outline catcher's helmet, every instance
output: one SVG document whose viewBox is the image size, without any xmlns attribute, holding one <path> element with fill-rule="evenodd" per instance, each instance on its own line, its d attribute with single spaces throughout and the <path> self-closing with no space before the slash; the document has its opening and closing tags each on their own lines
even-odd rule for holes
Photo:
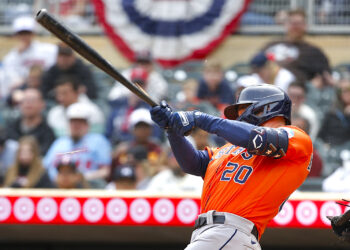
<svg viewBox="0 0 350 250">
<path fill-rule="evenodd" d="M 274 117 L 281 116 L 285 118 L 287 126 L 291 124 L 291 101 L 288 96 L 284 91 L 277 87 L 272 85 L 266 84 L 257 85 L 246 87 L 240 94 L 236 103 L 225 108 L 224 113 L 227 118 L 233 120 L 244 121 L 251 124 L 256 125 L 260 125 L 270 119 Z M 249 105 L 241 116 L 238 116 L 238 110 L 240 105 Z"/>
</svg>

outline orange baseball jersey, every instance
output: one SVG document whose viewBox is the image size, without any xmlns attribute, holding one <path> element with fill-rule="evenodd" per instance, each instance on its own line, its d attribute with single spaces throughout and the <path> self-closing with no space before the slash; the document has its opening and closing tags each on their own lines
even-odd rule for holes
<svg viewBox="0 0 350 250">
<path fill-rule="evenodd" d="M 309 136 L 299 128 L 292 126 L 283 126 L 281 128 L 287 131 L 289 140 L 288 148 L 285 156 L 279 159 L 271 157 L 249 154 L 246 149 L 229 143 L 218 149 L 211 149 L 207 148 L 210 160 L 204 178 L 204 183 L 201 201 L 201 212 L 205 213 L 210 210 L 232 213 L 252 221 L 257 228 L 261 237 L 268 223 L 278 212 L 283 204 L 288 198 L 304 181 L 310 171 L 313 151 L 312 142 Z"/>
</svg>

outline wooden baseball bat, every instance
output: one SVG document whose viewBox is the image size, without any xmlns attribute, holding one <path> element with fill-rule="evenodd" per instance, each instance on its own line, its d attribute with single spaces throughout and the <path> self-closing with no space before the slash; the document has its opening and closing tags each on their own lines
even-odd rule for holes
<svg viewBox="0 0 350 250">
<path fill-rule="evenodd" d="M 36 21 L 48 30 L 62 41 L 68 45 L 75 51 L 87 60 L 115 79 L 126 87 L 140 98 L 153 107 L 154 106 L 158 105 L 140 86 L 133 83 L 128 80 L 106 60 L 90 46 L 77 35 L 67 27 L 61 23 L 54 17 L 47 12 L 46 9 L 41 9 L 36 16 Z"/>
</svg>

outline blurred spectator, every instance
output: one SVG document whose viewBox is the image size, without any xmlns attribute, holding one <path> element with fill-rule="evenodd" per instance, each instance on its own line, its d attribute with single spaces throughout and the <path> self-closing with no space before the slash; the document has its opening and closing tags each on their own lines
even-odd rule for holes
<svg viewBox="0 0 350 250">
<path fill-rule="evenodd" d="M 197 176 L 191 175 L 184 173 L 178 164 L 172 152 L 169 151 L 166 164 L 165 169 L 161 171 L 152 178 L 149 183 L 146 189 L 147 191 L 158 192 L 156 191 L 163 192 L 170 192 L 174 193 L 186 191 L 189 192 L 194 192 L 200 194 L 202 190 L 203 182 L 202 178 Z"/>
<path fill-rule="evenodd" d="M 329 112 L 326 114 L 319 133 L 318 137 L 330 147 L 340 146 L 350 141 L 350 80 L 344 79 L 339 82 L 337 92 L 337 100 Z"/>
<path fill-rule="evenodd" d="M 272 84 L 286 91 L 290 83 L 296 80 L 295 79 L 294 75 L 288 70 L 280 66 L 275 62 L 273 58 L 269 58 L 264 52 L 260 52 L 251 59 L 250 64 L 252 71 L 253 75 L 251 76 L 255 76 L 258 78 L 257 83 L 265 83 Z"/>
<path fill-rule="evenodd" d="M 8 92 L 0 94 L 3 99 L 11 90 L 23 84 L 28 76 L 30 69 L 33 65 L 39 65 L 45 69 L 51 67 L 55 62 L 57 54 L 57 46 L 52 44 L 44 43 L 34 40 L 35 21 L 32 17 L 26 16 L 21 16 L 14 20 L 12 28 L 17 44 L 3 59 L 3 67 L 6 81 L 8 88 Z"/>
<path fill-rule="evenodd" d="M 315 111 L 309 106 L 305 103 L 306 89 L 304 85 L 300 83 L 296 82 L 290 84 L 288 88 L 287 93 L 290 98 L 292 102 L 292 115 L 298 115 L 308 120 L 308 121 L 310 125 L 310 131 L 309 136 L 310 134 L 311 139 L 315 139 L 319 130 L 319 120 L 317 116 Z"/>
<path fill-rule="evenodd" d="M 278 25 L 285 25 L 286 22 L 288 18 L 288 11 L 286 10 L 282 10 L 278 11 L 275 15 L 274 20 L 275 18 L 275 23 Z"/>
<path fill-rule="evenodd" d="M 204 65 L 203 72 L 203 77 L 204 78 L 200 79 L 197 95 L 199 99 L 208 101 L 216 108 L 220 109 L 223 104 L 231 104 L 235 101 L 234 98 L 234 93 L 229 84 L 225 79 L 223 70 L 222 66 L 219 62 L 211 61 L 206 61 Z"/>
<path fill-rule="evenodd" d="M 39 89 L 41 88 L 42 81 L 43 69 L 40 65 L 33 65 L 30 69 L 28 77 L 27 77 L 22 89 L 30 88 L 34 88 Z"/>
<path fill-rule="evenodd" d="M 330 71 L 330 68 L 327 56 L 317 47 L 305 41 L 304 38 L 306 33 L 307 25 L 305 12 L 302 10 L 292 10 L 288 12 L 288 17 L 285 23 L 285 29 L 286 33 L 283 40 L 271 42 L 266 45 L 263 50 L 268 55 L 273 56 L 274 60 L 283 67 L 291 71 L 299 81 L 304 82 L 313 78 L 318 74 L 323 74 Z"/>
<path fill-rule="evenodd" d="M 13 122 L 8 126 L 8 138 L 15 140 L 19 140 L 23 136 L 27 135 L 31 135 L 35 137 L 39 143 L 40 153 L 42 156 L 46 154 L 47 150 L 55 139 L 55 136 L 52 130 L 48 125 L 44 116 L 43 115 L 43 111 L 45 107 L 45 104 L 40 91 L 37 89 L 29 88 L 24 90 L 22 99 L 20 103 L 20 117 Z"/>
<path fill-rule="evenodd" d="M 24 136 L 19 141 L 19 146 L 18 151 L 16 155 L 16 160 L 14 164 L 8 171 L 5 178 L 4 183 L 4 187 L 27 188 L 49 188 L 53 186 L 44 167 L 43 167 L 40 155 L 38 142 L 34 137 L 30 136 Z"/>
<path fill-rule="evenodd" d="M 90 110 L 85 104 L 79 103 L 75 103 L 70 106 L 67 111 L 67 117 L 69 120 L 70 136 L 59 137 L 52 145 L 49 150 L 44 159 L 44 165 L 48 169 L 51 180 L 55 180 L 57 175 L 56 163 L 66 154 L 70 153 L 72 161 L 76 163 L 79 170 L 92 188 L 104 188 L 105 184 L 105 179 L 108 175 L 110 170 L 111 152 L 111 148 L 107 139 L 102 135 L 89 132 L 89 124 Z"/>
<path fill-rule="evenodd" d="M 58 163 L 57 168 L 57 170 L 56 187 L 62 189 L 72 189 L 89 188 L 89 186 L 83 175 L 77 170 L 77 167 L 75 163 L 70 160 L 70 155 L 66 155 L 69 157 L 62 157 L 62 160 Z"/>
<path fill-rule="evenodd" d="M 252 74 L 250 75 L 244 75 L 240 77 L 236 80 L 234 85 L 235 87 L 235 99 L 237 100 L 241 91 L 245 88 L 249 86 L 255 85 L 260 83 L 259 78 L 255 75 L 257 74 Z"/>
<path fill-rule="evenodd" d="M 182 90 L 176 94 L 176 98 L 175 103 L 171 106 L 174 108 L 178 110 L 199 110 L 206 113 L 213 115 L 219 115 L 219 113 L 217 109 L 210 103 L 206 101 L 202 100 L 200 100 L 197 96 L 198 88 L 199 84 L 197 80 L 192 78 L 191 78 L 187 80 L 182 84 Z"/>
<path fill-rule="evenodd" d="M 43 71 L 42 66 L 38 65 L 34 65 L 30 68 L 28 77 L 26 78 L 24 84 L 12 90 L 8 97 L 7 102 L 10 106 L 14 106 L 20 103 L 23 97 L 23 91 L 26 89 L 31 88 L 40 89 L 41 85 L 41 79 Z"/>
<path fill-rule="evenodd" d="M 329 74 L 325 74 L 323 75 L 317 74 L 311 81 L 306 84 L 307 90 L 306 103 L 312 107 L 317 113 L 322 122 L 325 114 L 333 104 L 336 99 L 336 90 L 335 85 L 336 85 L 335 81 L 331 78 Z M 328 80 L 323 80 L 324 77 L 328 77 Z"/>
<path fill-rule="evenodd" d="M 209 102 L 204 100 L 200 100 L 197 96 L 198 88 L 198 82 L 194 79 L 189 79 L 182 84 L 182 90 L 178 93 L 176 98 L 175 103 L 171 103 L 170 106 L 175 110 L 185 110 L 189 111 L 193 110 L 197 110 L 216 116 L 220 116 L 220 112 Z M 191 137 L 188 137 L 195 147 L 197 143 L 201 144 L 210 137 L 214 142 L 206 144 L 208 145 L 211 144 L 211 145 L 216 144 L 221 145 L 221 143 L 226 143 L 221 138 L 215 135 L 211 135 L 205 134 L 206 132 L 195 129 L 191 133 Z M 198 142 L 195 142 L 197 138 Z"/>
<path fill-rule="evenodd" d="M 187 80 L 182 84 L 182 88 L 176 95 L 176 101 L 180 103 L 179 104 L 183 103 L 187 103 L 196 104 L 200 103 L 200 101 L 197 96 L 198 89 L 199 83 L 196 79 L 192 78 L 191 78 Z"/>
<path fill-rule="evenodd" d="M 5 176 L 10 166 L 12 166 L 15 162 L 16 155 L 18 147 L 18 142 L 14 140 L 10 139 L 7 139 L 7 131 L 4 129 L 0 129 L 0 186 L 2 186 L 4 181 Z"/>
<path fill-rule="evenodd" d="M 113 167 L 117 167 L 120 165 L 127 164 L 127 156 L 129 151 L 136 147 L 142 146 L 146 151 L 147 160 L 148 160 L 151 167 L 157 168 L 159 164 L 159 157 L 162 151 L 160 143 L 156 139 L 152 137 L 152 131 L 154 124 L 147 109 L 136 109 L 130 116 L 130 123 L 129 128 L 132 132 L 132 140 L 120 143 L 114 150 L 114 154 Z"/>
<path fill-rule="evenodd" d="M 140 190 L 144 190 L 147 186 L 152 176 L 153 176 L 157 173 L 159 169 L 154 166 L 155 156 L 160 156 L 153 153 L 149 154 L 148 150 L 145 146 L 141 145 L 136 145 L 138 146 L 133 147 L 126 151 L 115 151 L 112 162 L 111 167 L 111 174 L 109 178 L 110 182 L 108 185 L 107 189 L 115 189 L 115 185 L 113 182 L 113 175 L 118 167 L 129 166 L 133 168 L 135 173 L 136 185 L 136 189 Z"/>
<path fill-rule="evenodd" d="M 55 90 L 56 99 L 58 104 L 50 109 L 48 113 L 47 121 L 50 126 L 54 131 L 56 136 L 61 136 L 68 135 L 69 129 L 68 121 L 66 113 L 67 108 L 74 103 L 80 103 L 86 106 L 89 111 L 90 118 L 89 119 L 91 132 L 102 133 L 104 130 L 104 115 L 98 106 L 94 103 L 85 95 L 80 93 L 79 83 L 74 77 L 70 76 L 63 76 L 57 80 Z"/>
<path fill-rule="evenodd" d="M 142 109 L 149 109 L 149 105 L 144 102 L 138 97 L 135 95 L 131 95 L 126 99 L 120 100 L 119 105 L 114 107 L 108 118 L 106 129 L 106 137 L 110 140 L 113 145 L 119 144 L 121 142 L 130 141 L 133 137 L 132 130 L 130 125 L 131 119 L 131 115 L 135 110 Z M 160 139 L 162 136 L 162 132 L 158 126 L 152 125 L 153 129 L 152 136 Z"/>
<path fill-rule="evenodd" d="M 315 141 L 313 141 L 314 146 L 313 151 L 313 156 L 311 170 L 307 178 L 312 177 L 321 177 L 323 174 L 323 161 L 321 157 L 319 152 L 315 146 Z M 310 125 L 307 119 L 304 118 L 298 115 L 293 115 L 292 118 L 292 125 L 298 127 L 304 131 L 308 134 L 309 134 L 310 129 Z"/>
<path fill-rule="evenodd" d="M 137 52 L 135 58 L 135 63 L 131 68 L 124 71 L 122 73 L 125 77 L 133 82 L 137 83 L 157 102 L 159 102 L 166 97 L 167 94 L 168 84 L 161 74 L 157 72 L 153 64 L 153 60 L 150 52 L 147 51 Z M 133 95 L 127 88 L 120 84 L 121 83 L 116 82 L 114 87 L 110 91 L 108 98 L 111 102 L 117 101 L 123 98 L 127 98 L 128 96 Z"/>
<path fill-rule="evenodd" d="M 135 146 L 141 145 L 145 147 L 149 153 L 152 152 L 159 154 L 161 150 L 158 140 L 152 137 L 152 131 L 155 125 L 151 119 L 148 109 L 141 108 L 133 111 L 130 116 L 128 125 L 131 132 L 132 136 L 131 140 L 121 143 L 117 146 L 116 150 L 117 152 L 122 151 L 126 151 L 131 148 Z"/>
<path fill-rule="evenodd" d="M 58 47 L 58 53 L 56 63 L 45 72 L 43 76 L 41 88 L 45 99 L 54 99 L 54 95 L 53 91 L 56 86 L 56 80 L 65 75 L 69 75 L 75 78 L 77 82 L 81 85 L 81 89 L 83 93 L 86 93 L 89 98 L 93 99 L 97 99 L 97 87 L 92 73 L 90 69 L 84 64 L 82 60 L 78 58 L 71 48 L 61 43 Z"/>
<path fill-rule="evenodd" d="M 213 146 L 213 142 L 210 141 L 210 134 L 207 132 L 203 130 L 198 128 L 194 128 L 191 132 L 191 137 L 193 140 L 194 147 L 199 150 L 203 150 L 208 146 Z"/>
<path fill-rule="evenodd" d="M 343 150 L 341 153 L 342 165 L 333 173 L 324 180 L 322 186 L 323 191 L 328 192 L 342 192 L 346 193 L 350 192 L 350 151 L 348 150 Z"/>
<path fill-rule="evenodd" d="M 91 1 L 85 0 L 58 0 L 54 1 L 49 1 L 50 6 L 47 7 L 52 10 L 52 13 L 59 13 L 60 18 L 61 18 L 68 27 L 76 27 L 81 29 L 83 28 L 87 28 L 91 27 L 91 23 L 94 21 L 90 19 L 92 18 L 87 17 L 88 12 L 89 8 L 93 8 L 88 5 L 92 5 Z M 54 9 L 57 8 L 57 10 Z"/>
<path fill-rule="evenodd" d="M 156 139 L 152 137 L 152 132 L 154 124 L 155 125 L 152 120 L 147 109 L 137 109 L 132 112 L 130 116 L 129 126 L 131 126 L 129 128 L 132 132 L 133 138 L 131 142 L 127 142 L 128 144 L 133 145 L 141 145 L 145 146 L 148 150 L 160 152 L 159 143 Z"/>
<path fill-rule="evenodd" d="M 109 183 L 106 187 L 106 189 L 113 190 L 132 190 L 136 189 L 137 182 L 136 181 L 135 167 L 127 165 L 123 165 L 114 169 L 114 170 L 111 176 L 113 181 Z"/>
</svg>

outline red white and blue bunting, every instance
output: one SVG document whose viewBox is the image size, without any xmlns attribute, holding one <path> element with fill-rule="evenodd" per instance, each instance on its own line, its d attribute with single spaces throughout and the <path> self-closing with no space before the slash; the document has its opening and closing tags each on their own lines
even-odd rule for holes
<svg viewBox="0 0 350 250">
<path fill-rule="evenodd" d="M 247 8 L 250 0 L 93 0 L 96 14 L 106 33 L 113 43 L 122 53 L 127 58 L 133 62 L 136 51 L 150 51 L 156 61 L 164 67 L 171 67 L 186 61 L 194 59 L 203 59 L 211 52 L 230 34 L 237 29 L 241 16 Z"/>
</svg>

